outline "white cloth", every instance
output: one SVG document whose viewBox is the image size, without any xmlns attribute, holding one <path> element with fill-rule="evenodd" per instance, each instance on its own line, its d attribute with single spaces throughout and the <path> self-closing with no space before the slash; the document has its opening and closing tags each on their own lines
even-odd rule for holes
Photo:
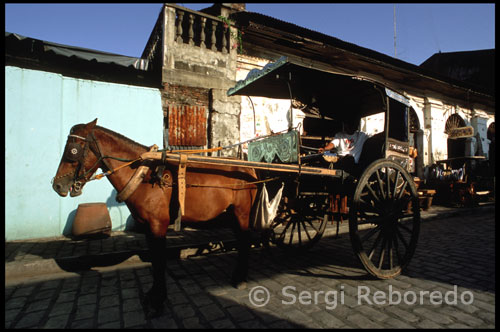
<svg viewBox="0 0 500 332">
<path fill-rule="evenodd" d="M 252 228 L 256 230 L 261 230 L 268 229 L 271 223 L 276 216 L 277 211 L 282 195 L 284 184 L 282 186 L 278 191 L 273 199 L 270 202 L 269 199 L 268 194 L 265 183 L 264 183 L 259 196 L 256 202 L 256 205 L 251 222 Z"/>
<path fill-rule="evenodd" d="M 351 135 L 347 134 L 343 132 L 336 134 L 334 138 L 331 142 L 337 150 L 337 154 L 341 156 L 352 155 L 356 163 L 358 163 L 361 153 L 363 145 L 368 137 L 368 135 L 361 131 L 357 131 Z"/>
</svg>

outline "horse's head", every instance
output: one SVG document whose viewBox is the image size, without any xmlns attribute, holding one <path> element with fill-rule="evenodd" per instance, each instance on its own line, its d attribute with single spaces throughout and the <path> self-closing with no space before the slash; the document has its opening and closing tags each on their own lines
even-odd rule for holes
<svg viewBox="0 0 500 332">
<path fill-rule="evenodd" d="M 84 185 L 100 166 L 101 157 L 98 145 L 93 131 L 96 126 L 97 118 L 88 124 L 81 124 L 73 126 L 68 137 L 62 157 L 56 174 L 53 180 L 53 188 L 61 197 L 66 197 L 69 190 L 71 198 L 80 195 Z"/>
</svg>

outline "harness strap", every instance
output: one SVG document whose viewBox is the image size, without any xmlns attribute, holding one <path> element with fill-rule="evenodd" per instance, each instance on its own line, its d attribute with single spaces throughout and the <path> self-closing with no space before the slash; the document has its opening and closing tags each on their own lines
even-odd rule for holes
<svg viewBox="0 0 500 332">
<path fill-rule="evenodd" d="M 181 154 L 180 159 L 178 174 L 178 184 L 179 188 L 178 191 L 179 205 L 180 203 L 181 214 L 184 215 L 185 197 L 186 180 L 185 178 L 187 166 L 187 155 L 182 155 Z"/>
<path fill-rule="evenodd" d="M 117 194 L 116 199 L 117 202 L 119 203 L 123 202 L 129 198 L 135 191 L 139 185 L 143 180 L 149 168 L 149 166 L 141 164 L 141 166 L 139 166 L 134 174 L 126 185 L 122 190 L 121 192 Z"/>
<path fill-rule="evenodd" d="M 145 165 L 146 161 L 143 161 L 137 169 L 134 174 L 120 193 L 118 193 L 116 197 L 116 201 L 120 203 L 128 199 L 137 188 L 144 178 L 150 166 Z M 136 159 L 117 168 L 112 170 L 109 174 L 115 172 L 119 169 L 127 166 L 136 161 Z M 154 152 L 158 150 L 158 145 L 154 145 L 150 148 L 150 152 Z M 106 174 L 101 174 L 101 177 L 105 175 Z"/>
</svg>

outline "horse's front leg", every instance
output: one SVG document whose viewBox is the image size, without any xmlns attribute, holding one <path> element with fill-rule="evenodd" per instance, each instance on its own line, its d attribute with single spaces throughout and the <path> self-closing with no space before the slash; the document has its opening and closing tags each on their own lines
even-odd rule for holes
<svg viewBox="0 0 500 332">
<path fill-rule="evenodd" d="M 153 286 L 147 293 L 144 301 L 145 313 L 150 318 L 161 315 L 166 297 L 166 281 L 165 277 L 166 263 L 166 240 L 165 236 L 159 237 L 147 232 L 146 238 L 151 259 L 153 274 Z"/>
<path fill-rule="evenodd" d="M 241 229 L 236 230 L 237 249 L 238 251 L 237 264 L 233 272 L 231 281 L 233 286 L 239 289 L 245 289 L 248 273 L 248 267 L 250 244 L 250 231 L 246 230 L 242 231 Z"/>
</svg>

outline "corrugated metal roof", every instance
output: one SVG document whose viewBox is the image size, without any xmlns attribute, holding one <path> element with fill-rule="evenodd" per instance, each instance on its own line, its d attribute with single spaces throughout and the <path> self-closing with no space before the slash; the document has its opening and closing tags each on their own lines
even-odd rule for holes
<svg viewBox="0 0 500 332">
<path fill-rule="evenodd" d="M 324 44 L 358 55 L 377 64 L 384 64 L 392 66 L 396 70 L 402 71 L 416 75 L 421 75 L 429 79 L 442 81 L 455 86 L 459 86 L 464 89 L 468 89 L 489 95 L 490 91 L 473 86 L 465 82 L 454 79 L 398 59 L 389 56 L 370 49 L 365 48 L 316 31 L 311 30 L 297 25 L 255 12 L 242 11 L 231 14 L 230 18 L 238 23 L 243 29 L 258 30 L 259 33 L 264 33 L 261 28 L 270 29 L 281 35 L 275 38 L 282 37 L 297 41 L 295 47 L 300 48 L 300 44 L 304 42 L 309 42 L 319 45 Z M 244 39 L 248 34 L 244 34 Z"/>
<path fill-rule="evenodd" d="M 148 60 L 144 59 L 131 57 L 105 52 L 89 49 L 50 42 L 24 36 L 15 33 L 5 32 L 5 36 L 6 40 L 11 39 L 26 43 L 38 43 L 41 48 L 37 47 L 36 49 L 45 52 L 53 52 L 56 54 L 67 57 L 74 57 L 85 60 L 92 61 L 96 61 L 100 63 L 110 63 L 126 67 L 132 67 L 136 69 L 146 71 L 149 65 Z M 36 50 L 33 47 L 33 53 Z"/>
</svg>

